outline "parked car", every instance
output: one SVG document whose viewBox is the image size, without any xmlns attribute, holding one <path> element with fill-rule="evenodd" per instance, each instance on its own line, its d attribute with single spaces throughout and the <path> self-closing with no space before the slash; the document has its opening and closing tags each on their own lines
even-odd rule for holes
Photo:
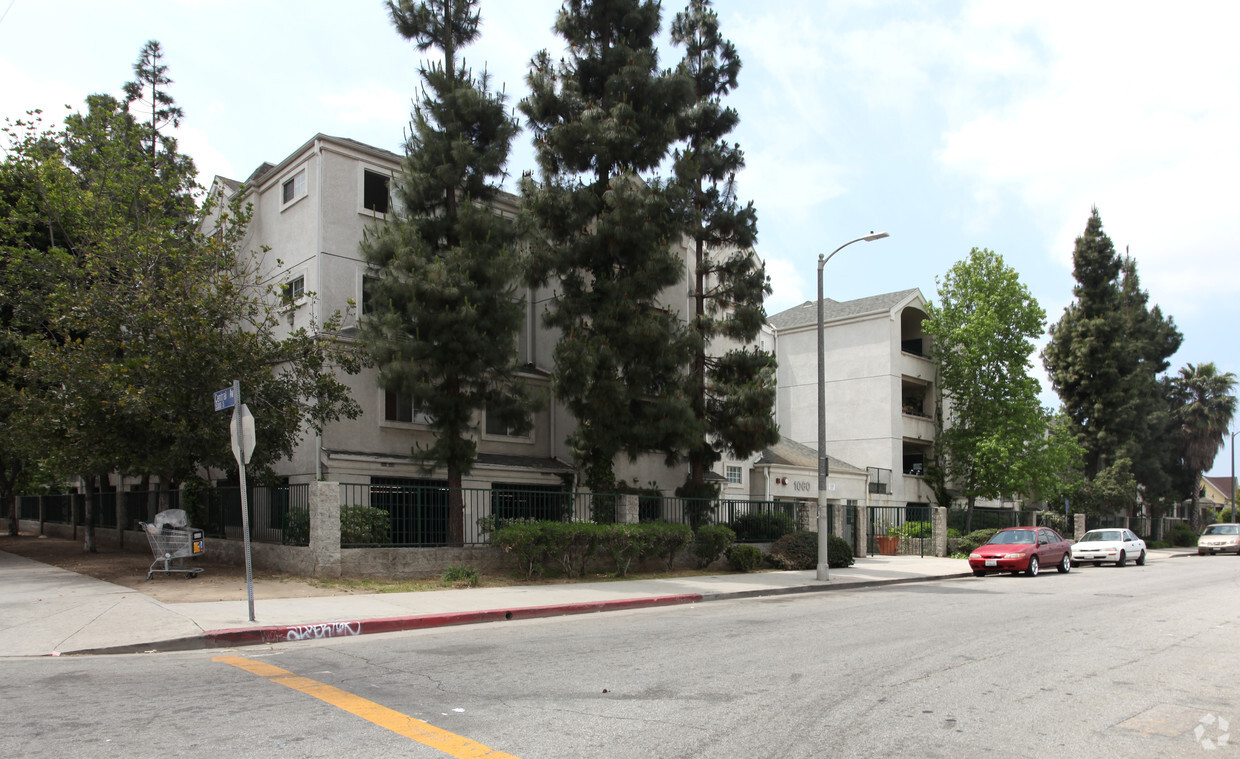
<svg viewBox="0 0 1240 759">
<path fill-rule="evenodd" d="M 1105 563 L 1113 563 L 1118 567 L 1123 567 L 1131 557 L 1138 566 L 1144 565 L 1146 560 L 1146 544 L 1130 530 L 1121 528 L 1103 528 L 1089 531 L 1077 542 L 1072 545 L 1071 550 L 1072 567 L 1084 562 L 1092 562 L 1095 567 Z"/>
<path fill-rule="evenodd" d="M 1240 525 L 1233 523 L 1217 523 L 1206 526 L 1197 542 L 1198 555 L 1203 555 L 1228 552 L 1240 554 Z"/>
<path fill-rule="evenodd" d="M 1060 573 L 1068 573 L 1071 567 L 1071 544 L 1054 530 L 1046 527 L 1018 527 L 1000 530 L 986 543 L 980 546 L 969 555 L 969 563 L 974 575 L 980 577 L 993 572 L 1011 572 L 1016 575 L 1022 572 L 1030 576 L 1036 576 L 1042 566 L 1055 566 Z"/>
</svg>

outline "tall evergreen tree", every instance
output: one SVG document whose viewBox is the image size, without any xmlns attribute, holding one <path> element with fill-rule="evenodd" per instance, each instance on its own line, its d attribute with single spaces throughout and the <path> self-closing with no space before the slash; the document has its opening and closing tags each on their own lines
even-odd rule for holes
<svg viewBox="0 0 1240 759">
<path fill-rule="evenodd" d="M 1164 459 L 1156 450 L 1167 427 L 1166 406 L 1158 378 L 1183 339 L 1171 319 L 1164 317 L 1158 307 L 1149 308 L 1147 294 L 1141 289 L 1134 260 L 1118 256 L 1095 207 L 1083 235 L 1076 240 L 1074 253 L 1075 301 L 1066 308 L 1060 320 L 1050 328 L 1051 339 L 1043 353 L 1044 365 L 1086 452 L 1086 477 L 1091 479 L 1123 457 L 1131 461 L 1137 482 L 1152 495 L 1170 487 Z"/>
<path fill-rule="evenodd" d="M 415 450 L 426 462 L 446 468 L 451 500 L 450 543 L 463 541 L 462 476 L 469 472 L 477 456 L 475 416 L 480 412 L 514 432 L 529 430 L 532 401 L 517 375 L 517 341 L 525 308 L 517 290 L 523 266 L 516 249 L 514 224 L 492 205 L 517 126 L 505 110 L 504 95 L 489 91 L 486 75 L 476 80 L 456 54 L 478 36 L 477 0 L 402 0 L 387 3 L 396 30 L 421 50 L 439 49 L 444 60 L 420 66 L 424 92 L 413 114 L 403 170 L 394 190 L 400 202 L 385 224 L 362 243 L 362 251 L 379 275 L 367 294 L 369 313 L 361 321 L 370 352 L 379 367 L 381 386 L 408 399 L 428 418 L 436 440 L 424 450 Z"/>
<path fill-rule="evenodd" d="M 957 262 L 938 285 L 939 302 L 929 304 L 923 329 L 931 338 L 942 399 L 943 425 L 936 435 L 947 461 L 937 463 L 973 509 L 976 498 L 992 498 L 1018 493 L 1046 481 L 1048 470 L 1063 466 L 1061 447 L 1047 444 L 1049 418 L 1037 401 L 1038 383 L 1029 373 L 1035 338 L 1041 335 L 1046 314 L 1002 257 L 988 250 L 974 248 L 967 259 Z"/>
<path fill-rule="evenodd" d="M 694 269 L 693 293 L 695 310 L 692 325 L 698 339 L 690 379 L 690 399 L 695 416 L 705 422 L 705 437 L 689 450 L 689 474 L 681 494 L 698 497 L 716 495 L 717 487 L 706 483 L 704 475 L 723 450 L 740 459 L 780 439 L 772 411 L 775 402 L 774 355 L 751 345 L 765 322 L 764 297 L 772 292 L 764 268 L 752 249 L 757 237 L 756 212 L 751 201 L 742 207 L 736 198 L 735 175 L 745 164 L 740 146 L 725 140 L 740 121 L 736 110 L 722 105 L 722 99 L 736 87 L 741 62 L 733 44 L 720 36 L 719 21 L 708 0 L 692 0 L 686 10 L 677 15 L 670 29 L 673 43 L 686 48 L 680 69 L 693 83 L 695 100 L 681 116 L 681 132 L 687 144 L 676 156 L 676 176 L 689 193 L 689 234 L 692 238 Z M 711 350 L 721 338 L 729 348 L 723 351 Z"/>
<path fill-rule="evenodd" d="M 660 27 L 660 6 L 651 0 L 566 0 L 554 26 L 569 48 L 558 64 L 545 49 L 533 58 L 527 79 L 532 93 L 519 105 L 533 130 L 541 181 L 526 177 L 521 186 L 532 233 L 531 282 L 554 284 L 544 323 L 559 330 L 554 372 L 556 390 L 578 421 L 570 442 L 592 492 L 611 492 L 615 489 L 614 458 L 622 451 L 633 457 L 659 449 L 672 461 L 702 439 L 702 425 L 694 416 L 686 391 L 686 375 L 699 342 L 677 311 L 683 302 L 665 303 L 665 293 L 683 296 L 684 265 L 677 251 L 686 231 L 684 194 L 675 182 L 662 181 L 655 172 L 678 138 L 678 118 L 694 97 L 688 77 L 660 70 L 654 38 Z"/>
<path fill-rule="evenodd" d="M 175 152 L 175 146 L 167 143 L 170 138 L 160 131 L 167 126 L 178 127 L 184 114 L 167 90 L 173 81 L 167 74 L 167 65 L 162 63 L 163 53 L 160 43 L 156 40 L 150 40 L 144 46 L 137 61 L 133 65 L 135 80 L 124 84 L 125 101 L 130 110 L 142 109 L 141 121 L 145 122 L 147 134 L 145 138 L 151 158 L 155 158 L 161 146 L 168 153 Z"/>
</svg>

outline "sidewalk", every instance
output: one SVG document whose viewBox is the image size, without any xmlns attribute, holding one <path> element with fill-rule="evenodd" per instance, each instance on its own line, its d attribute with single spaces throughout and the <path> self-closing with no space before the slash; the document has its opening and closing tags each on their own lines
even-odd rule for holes
<svg viewBox="0 0 1240 759">
<path fill-rule="evenodd" d="M 857 559 L 854 567 L 830 570 L 830 580 L 821 583 L 812 570 L 624 581 L 265 600 L 255 600 L 255 622 L 248 621 L 248 602 L 163 603 L 134 590 L 0 551 L 0 583 L 6 589 L 0 601 L 0 657 L 120 653 L 198 649 L 337 637 L 382 632 L 797 593 L 842 590 L 970 576 L 965 561 L 930 557 L 879 556 Z"/>
</svg>

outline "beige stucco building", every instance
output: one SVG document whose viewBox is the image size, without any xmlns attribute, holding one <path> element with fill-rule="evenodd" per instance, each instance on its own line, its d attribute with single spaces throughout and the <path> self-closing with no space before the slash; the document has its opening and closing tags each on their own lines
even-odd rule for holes
<svg viewBox="0 0 1240 759">
<path fill-rule="evenodd" d="M 259 251 L 262 272 L 289 298 L 281 328 L 293 329 L 325 322 L 334 312 L 344 312 L 344 338 L 356 335 L 357 315 L 365 306 L 368 267 L 358 247 L 366 231 L 383 223 L 395 200 L 387 195 L 388 180 L 399 172 L 402 156 L 354 141 L 318 134 L 277 164 L 262 164 L 244 183 L 217 177 L 212 190 L 227 196 L 243 190 L 255 211 L 243 249 Z M 291 460 L 276 465 L 291 484 L 326 479 L 341 482 L 407 484 L 443 480 L 445 472 L 426 470 L 410 449 L 430 441 L 431 431 L 404 402 L 379 388 L 376 371 L 372 369 L 344 378 L 364 412 L 357 419 L 334 422 L 319 436 L 306 436 Z M 550 381 L 556 333 L 542 326 L 541 316 L 552 296 L 551 287 L 525 291 L 526 317 L 518 342 L 521 379 L 544 394 L 549 402 L 534 417 L 531 433 L 511 436 L 480 414 L 475 426 L 479 456 L 463 487 L 487 489 L 508 486 L 556 488 L 577 487 L 576 474 L 566 440 L 577 422 L 554 396 Z M 686 465 L 666 466 L 662 455 L 652 454 L 632 462 L 621 456 L 615 463 L 616 476 L 640 488 L 655 485 L 668 496 L 686 479 Z M 721 461 L 713 477 L 723 485 L 725 498 L 750 499 L 751 460 Z M 687 287 L 667 294 L 661 305 L 687 318 L 693 302 Z M 502 212 L 516 214 L 517 198 L 503 193 L 495 204 Z M 775 335 L 768 328 L 758 340 L 762 348 L 772 349 Z M 687 246 L 681 249 L 688 270 L 692 265 Z"/>
<path fill-rule="evenodd" d="M 926 505 L 935 500 L 922 474 L 933 452 L 935 406 L 937 396 L 935 364 L 928 356 L 927 338 L 922 331 L 926 302 L 917 288 L 843 302 L 823 300 L 825 375 L 826 451 L 831 460 L 828 481 L 828 502 L 877 506 Z M 813 300 L 771 316 L 768 320 L 775 331 L 778 377 L 777 420 L 785 437 L 809 452 L 799 483 L 801 498 L 817 498 L 816 457 L 818 443 L 817 302 Z"/>
</svg>

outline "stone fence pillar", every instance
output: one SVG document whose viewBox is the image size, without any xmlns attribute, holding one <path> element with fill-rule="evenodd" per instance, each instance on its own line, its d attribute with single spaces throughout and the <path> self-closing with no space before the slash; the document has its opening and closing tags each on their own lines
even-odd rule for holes
<svg viewBox="0 0 1240 759">
<path fill-rule="evenodd" d="M 640 520 L 640 500 L 638 495 L 632 494 L 626 494 L 620 496 L 616 506 L 616 522 L 624 524 L 637 524 Z"/>
<path fill-rule="evenodd" d="M 314 577 L 341 577 L 341 551 L 340 490 L 339 483 L 334 482 L 314 481 L 309 484 L 310 532 L 309 545 L 313 559 Z"/>
<path fill-rule="evenodd" d="M 939 557 L 946 557 L 948 553 L 947 509 L 939 506 L 931 507 L 932 532 L 933 540 L 933 555 Z"/>
<path fill-rule="evenodd" d="M 1073 534 L 1070 538 L 1075 541 L 1079 541 L 1083 536 L 1086 531 L 1086 519 L 1085 515 L 1081 513 L 1072 515 L 1073 523 Z"/>
</svg>

